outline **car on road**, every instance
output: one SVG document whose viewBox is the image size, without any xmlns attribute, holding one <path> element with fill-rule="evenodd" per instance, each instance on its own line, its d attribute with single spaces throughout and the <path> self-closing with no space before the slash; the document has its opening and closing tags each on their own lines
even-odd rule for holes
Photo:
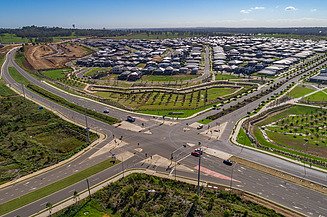
<svg viewBox="0 0 327 217">
<path fill-rule="evenodd" d="M 135 122 L 136 119 L 135 118 L 131 116 L 127 116 L 127 121 L 130 122 Z"/>
<path fill-rule="evenodd" d="M 107 113 L 105 114 L 109 113 L 109 109 L 104 109 L 103 113 Z"/>
<path fill-rule="evenodd" d="M 203 128 L 203 124 L 199 124 L 201 125 L 197 126 L 198 131 L 199 130 Z"/>
<path fill-rule="evenodd" d="M 228 160 L 223 160 L 223 162 L 225 165 L 232 166 L 233 164 L 233 162 L 232 161 L 227 159 Z"/>
<path fill-rule="evenodd" d="M 193 151 L 191 153 L 192 156 L 198 157 L 203 154 L 203 150 L 200 148 L 198 148 Z"/>
</svg>

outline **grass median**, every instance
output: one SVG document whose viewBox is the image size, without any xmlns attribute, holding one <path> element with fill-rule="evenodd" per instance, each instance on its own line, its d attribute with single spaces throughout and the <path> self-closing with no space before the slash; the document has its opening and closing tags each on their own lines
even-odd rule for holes
<svg viewBox="0 0 327 217">
<path fill-rule="evenodd" d="M 64 99 L 35 85 L 32 84 L 14 68 L 13 67 L 9 67 L 9 72 L 12 78 L 16 81 L 25 85 L 29 89 L 44 97 L 56 102 L 57 103 L 69 108 L 73 109 L 73 110 L 105 122 L 109 124 L 114 124 L 119 122 L 118 119 L 102 114 L 92 110 L 87 109 L 81 106 L 79 106 Z"/>
<path fill-rule="evenodd" d="M 83 180 L 108 168 L 120 162 L 116 160 L 115 163 L 111 158 L 100 163 L 81 171 L 61 180 L 46 186 L 34 191 L 0 205 L 0 215 L 3 215 L 42 198 L 50 195 L 51 194 L 63 189 L 67 187 Z"/>
</svg>

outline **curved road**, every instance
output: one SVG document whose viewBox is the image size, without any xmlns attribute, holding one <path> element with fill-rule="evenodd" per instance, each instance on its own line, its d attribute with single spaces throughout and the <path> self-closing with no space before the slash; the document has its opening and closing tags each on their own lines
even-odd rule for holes
<svg viewBox="0 0 327 217">
<path fill-rule="evenodd" d="M 237 120 L 244 116 L 262 101 L 264 97 L 240 109 L 218 119 L 211 124 L 229 122 L 220 140 L 210 140 L 206 137 L 198 134 L 198 130 L 192 129 L 185 131 L 186 123 L 192 123 L 218 111 L 212 111 L 194 118 L 181 121 L 172 126 L 158 124 L 158 120 L 146 115 L 137 115 L 136 124 L 146 123 L 146 126 L 151 126 L 151 134 L 130 131 L 114 127 L 92 118 L 88 118 L 88 124 L 90 128 L 107 135 L 106 140 L 98 144 L 70 163 L 27 180 L 0 190 L 0 204 L 47 185 L 68 176 L 73 173 L 85 169 L 110 157 L 112 153 L 104 154 L 94 158 L 89 157 L 115 137 L 123 136 L 123 140 L 129 144 L 120 149 L 114 150 L 113 153 L 118 154 L 127 150 L 136 154 L 125 162 L 125 167 L 143 168 L 151 166 L 140 162 L 145 159 L 145 152 L 149 155 L 159 154 L 170 160 L 171 153 L 175 151 L 175 160 L 190 168 L 195 168 L 198 161 L 189 154 L 193 147 L 179 148 L 187 143 L 195 144 L 200 142 L 205 146 L 219 150 L 299 176 L 304 176 L 303 166 L 286 161 L 267 155 L 233 145 L 229 141 L 229 136 Z M 257 194 L 308 215 L 318 216 L 327 215 L 327 211 L 322 204 L 326 204 L 326 197 L 320 193 L 289 183 L 277 178 L 239 165 L 234 165 L 234 178 L 240 182 L 237 187 L 243 190 Z M 22 93 L 22 86 L 13 80 L 8 73 L 8 66 L 13 66 L 26 78 L 32 83 L 41 87 L 63 98 L 87 108 L 101 112 L 108 106 L 60 91 L 36 79 L 20 68 L 13 60 L 13 51 L 8 54 L 8 58 L 4 64 L 3 77 L 5 81 L 18 91 Z M 70 196 L 69 190 L 75 189 L 80 192 L 87 187 L 83 181 L 17 210 L 7 216 L 19 215 L 26 216 L 35 213 L 45 208 L 44 204 L 49 201 L 53 204 Z M 24 88 L 26 96 L 78 123 L 85 126 L 85 116 L 46 99 Z M 230 168 L 223 165 L 221 159 L 205 155 L 202 165 L 209 170 L 230 177 Z M 91 186 L 112 176 L 123 169 L 121 165 L 117 165 L 90 178 Z M 307 168 L 305 178 L 321 184 L 326 185 L 327 178 L 325 173 Z M 122 120 L 130 113 L 117 109 L 111 109 L 109 114 Z M 211 176 L 203 176 L 203 179 L 229 185 L 230 181 Z M 177 171 L 177 174 L 196 178 L 196 171 Z M 270 94 L 271 95 L 284 89 L 290 82 L 298 80 L 300 75 L 284 84 L 282 87 Z M 168 172 L 167 168 L 156 166 L 157 171 Z M 143 152 L 134 152 L 137 147 L 139 142 Z M 237 102 L 233 102 L 222 107 L 225 108 Z M 249 96 L 243 96 L 240 101 Z M 253 92 L 250 96 L 257 93 Z"/>
</svg>

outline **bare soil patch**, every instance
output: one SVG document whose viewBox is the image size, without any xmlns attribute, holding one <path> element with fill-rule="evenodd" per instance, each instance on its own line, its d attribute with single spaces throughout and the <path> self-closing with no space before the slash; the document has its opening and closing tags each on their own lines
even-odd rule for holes
<svg viewBox="0 0 327 217">
<path fill-rule="evenodd" d="M 39 70 L 53 69 L 60 68 L 64 68 L 66 63 L 71 61 L 89 54 L 89 51 L 82 46 L 72 43 L 58 43 L 60 44 L 38 45 L 28 45 L 25 51 L 25 55 L 28 61 L 34 69 Z"/>
</svg>

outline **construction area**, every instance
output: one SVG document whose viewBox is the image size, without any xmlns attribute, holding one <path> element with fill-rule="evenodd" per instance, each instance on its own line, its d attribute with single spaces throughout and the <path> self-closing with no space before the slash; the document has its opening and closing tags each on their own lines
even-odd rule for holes
<svg viewBox="0 0 327 217">
<path fill-rule="evenodd" d="M 91 53 L 91 50 L 83 46 L 73 43 L 56 43 L 52 44 L 30 45 L 26 46 L 25 51 L 25 55 L 27 60 L 32 67 L 36 70 L 43 70 L 59 68 L 64 68 L 66 63 L 76 59 L 87 55 Z"/>
</svg>

